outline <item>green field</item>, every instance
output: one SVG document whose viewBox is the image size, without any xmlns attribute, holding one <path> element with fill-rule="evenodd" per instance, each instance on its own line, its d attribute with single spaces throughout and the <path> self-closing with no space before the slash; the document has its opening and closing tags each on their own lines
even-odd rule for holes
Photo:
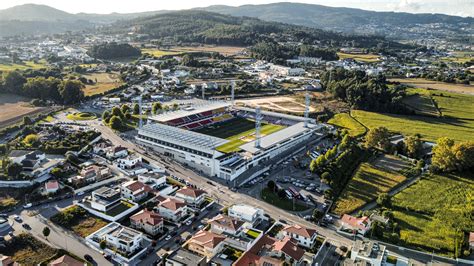
<svg viewBox="0 0 474 266">
<path fill-rule="evenodd" d="M 73 113 L 69 114 L 66 116 L 69 120 L 78 121 L 92 120 L 96 118 L 96 115 L 92 113 L 86 112 L 76 112 L 78 113 Z"/>
<path fill-rule="evenodd" d="M 435 141 L 441 137 L 449 137 L 457 141 L 474 140 L 474 96 L 470 95 L 436 91 L 430 90 L 431 95 L 437 104 L 442 113 L 442 117 L 431 117 L 415 115 L 405 115 L 385 114 L 356 110 L 351 111 L 352 116 L 368 128 L 372 128 L 380 126 L 387 127 L 390 131 L 410 135 L 420 134 L 424 140 Z M 427 92 L 427 90 L 419 90 Z"/>
<path fill-rule="evenodd" d="M 293 205 L 293 201 L 286 198 L 281 198 L 275 193 L 274 193 L 267 188 L 264 188 L 261 192 L 261 196 L 264 201 L 282 209 L 290 211 L 298 211 L 298 212 L 307 210 L 309 208 L 296 202 Z"/>
<path fill-rule="evenodd" d="M 416 112 L 417 115 L 421 115 L 438 117 L 440 114 L 437 109 L 432 102 L 431 97 L 429 91 L 422 89 L 418 89 L 408 88 L 407 91 L 408 96 L 403 99 L 403 103 L 408 107 Z"/>
<path fill-rule="evenodd" d="M 377 161 L 369 163 L 362 163 L 356 171 L 354 175 L 350 180 L 336 203 L 333 212 L 339 215 L 346 213 L 351 213 L 364 205 L 376 199 L 380 194 L 389 192 L 393 188 L 405 180 L 406 180 L 406 177 L 395 171 L 385 168 L 381 168 L 384 166 L 384 162 L 378 163 Z M 394 157 L 390 158 L 392 164 L 398 164 L 402 165 L 405 163 Z M 401 166 L 404 168 L 407 166 Z"/>
<path fill-rule="evenodd" d="M 366 128 L 360 123 L 351 117 L 349 114 L 345 113 L 340 113 L 335 115 L 334 116 L 334 117 L 329 120 L 328 123 L 341 128 L 343 129 L 347 129 L 350 135 L 355 137 L 360 136 L 366 133 Z"/>
<path fill-rule="evenodd" d="M 159 57 L 167 55 L 178 55 L 183 53 L 182 51 L 168 50 L 153 49 L 145 48 L 146 49 L 141 49 L 142 54 L 143 53 L 146 53 L 156 57 Z"/>
<path fill-rule="evenodd" d="M 218 149 L 216 150 L 226 153 L 234 152 L 239 150 L 239 146 L 251 141 L 254 140 L 255 126 L 255 122 L 251 120 L 243 118 L 235 118 L 230 120 L 208 127 L 197 130 L 197 132 L 229 140 L 229 142 L 216 148 Z M 262 136 L 268 135 L 284 128 L 284 126 L 271 124 L 262 124 L 261 131 Z"/>
<path fill-rule="evenodd" d="M 36 69 L 46 68 L 46 62 L 41 60 L 36 63 L 32 61 L 24 61 L 26 62 L 20 64 L 16 63 L 15 64 L 11 63 L 8 63 L 0 62 L 0 71 L 4 72 L 8 72 L 16 70 Z"/>
<path fill-rule="evenodd" d="M 340 59 L 345 59 L 349 58 L 359 61 L 367 63 L 371 63 L 380 61 L 379 56 L 380 55 L 372 54 L 351 54 L 339 52 L 336 54 L 338 55 Z"/>
<path fill-rule="evenodd" d="M 470 232 L 474 231 L 474 223 L 472 219 L 472 213 L 474 213 L 474 174 L 470 174 L 456 175 L 452 174 L 448 175 L 431 175 L 423 178 L 413 185 L 394 196 L 392 200 L 394 218 L 400 229 L 400 239 L 409 247 L 414 247 L 429 252 L 435 252 L 441 254 L 452 256 L 455 251 L 455 243 L 461 243 L 464 236 L 463 232 Z M 390 236 L 386 240 L 391 241 Z"/>
</svg>

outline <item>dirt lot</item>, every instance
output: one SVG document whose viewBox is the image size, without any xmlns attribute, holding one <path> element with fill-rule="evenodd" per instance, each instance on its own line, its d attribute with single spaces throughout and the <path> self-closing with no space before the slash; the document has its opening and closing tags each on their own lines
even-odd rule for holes
<svg viewBox="0 0 474 266">
<path fill-rule="evenodd" d="M 428 80 L 420 78 L 407 78 L 405 79 L 389 79 L 389 81 L 403 83 L 410 86 L 422 88 L 428 88 L 445 91 L 474 95 L 474 85 L 470 85 L 454 84 L 435 81 Z"/>
<path fill-rule="evenodd" d="M 43 107 L 34 107 L 29 104 L 29 99 L 19 96 L 11 94 L 0 94 L 0 128 L 6 127 L 13 124 L 20 122 L 23 116 L 30 115 L 30 116 L 38 114 L 42 112 L 49 111 L 49 108 Z"/>
</svg>

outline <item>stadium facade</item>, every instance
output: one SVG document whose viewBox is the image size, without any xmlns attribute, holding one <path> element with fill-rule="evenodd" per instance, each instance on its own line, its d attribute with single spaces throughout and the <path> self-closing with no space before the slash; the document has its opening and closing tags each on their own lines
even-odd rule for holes
<svg viewBox="0 0 474 266">
<path fill-rule="evenodd" d="M 230 144 L 230 140 L 196 132 L 196 130 L 211 127 L 237 118 L 255 120 L 257 119 L 256 109 L 241 107 L 235 107 L 226 102 L 204 101 L 197 101 L 194 105 L 183 106 L 180 110 L 168 112 L 150 117 L 147 124 L 140 128 L 136 140 L 140 143 L 162 154 L 191 167 L 211 177 L 218 177 L 228 181 L 232 181 L 244 173 L 248 173 L 276 157 L 303 145 L 311 138 L 317 136 L 323 136 L 326 126 L 322 124 L 318 124 L 313 120 L 305 121 L 304 117 L 290 115 L 266 111 L 261 111 L 259 117 L 264 123 L 283 125 L 282 129 L 270 134 L 260 137 L 254 135 L 241 137 L 247 140 L 230 152 L 224 151 L 220 148 Z"/>
</svg>

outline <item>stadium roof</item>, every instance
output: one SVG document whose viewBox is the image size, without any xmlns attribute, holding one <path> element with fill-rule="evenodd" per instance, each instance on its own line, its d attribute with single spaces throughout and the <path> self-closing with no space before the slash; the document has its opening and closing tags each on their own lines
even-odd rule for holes
<svg viewBox="0 0 474 266">
<path fill-rule="evenodd" d="M 155 121 L 160 122 L 165 122 L 183 117 L 192 115 L 225 107 L 229 107 L 231 104 L 226 102 L 220 101 L 202 101 L 196 102 L 190 107 L 193 107 L 187 110 L 181 109 L 176 111 L 172 111 L 152 116 L 148 119 Z"/>
<path fill-rule="evenodd" d="M 305 118 L 301 116 L 292 115 L 281 113 L 264 110 L 261 110 L 261 114 L 270 116 L 275 117 L 283 118 L 296 121 L 298 122 L 304 122 Z M 254 114 L 256 110 L 255 108 L 241 107 L 234 107 L 234 109 L 249 112 L 253 112 Z M 311 123 L 315 123 L 315 120 L 310 118 Z"/>
<path fill-rule="evenodd" d="M 151 137 L 181 146 L 195 149 L 207 152 L 212 154 L 215 148 L 228 142 L 228 140 L 223 139 L 199 133 L 179 128 L 157 123 L 152 123 L 144 126 L 140 129 L 139 133 L 144 135 L 148 135 Z"/>
<path fill-rule="evenodd" d="M 260 139 L 260 147 L 255 147 L 255 140 L 247 143 L 241 146 L 240 145 L 240 149 L 254 154 L 261 150 L 265 150 L 277 144 L 281 143 L 298 135 L 306 132 L 310 130 L 314 131 L 322 127 L 321 125 L 312 124 L 308 124 L 308 128 L 304 127 L 304 122 L 301 122 L 294 125 L 280 130 L 276 132 L 269 135 L 265 136 Z"/>
</svg>

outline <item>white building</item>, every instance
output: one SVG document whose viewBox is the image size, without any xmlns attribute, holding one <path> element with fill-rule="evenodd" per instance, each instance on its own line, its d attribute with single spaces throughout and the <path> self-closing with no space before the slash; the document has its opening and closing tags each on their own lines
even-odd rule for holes
<svg viewBox="0 0 474 266">
<path fill-rule="evenodd" d="M 146 198 L 148 195 L 152 190 L 152 188 L 147 185 L 143 184 L 142 182 L 138 181 L 131 180 L 131 181 L 126 182 L 121 185 L 121 196 L 124 198 L 131 200 L 135 202 L 138 202 Z"/>
<path fill-rule="evenodd" d="M 283 238 L 288 236 L 297 241 L 297 243 L 301 246 L 308 248 L 312 248 L 316 242 L 317 234 L 316 230 L 303 227 L 299 225 L 287 225 L 280 231 L 281 237 L 279 238 Z"/>
<path fill-rule="evenodd" d="M 129 156 L 122 158 L 117 159 L 117 166 L 122 169 L 131 169 L 133 168 L 142 162 L 142 156 L 130 155 Z"/>
<path fill-rule="evenodd" d="M 138 179 L 138 181 L 144 184 L 146 184 L 152 187 L 153 188 L 157 188 L 166 185 L 166 176 L 162 174 L 148 173 L 142 173 L 144 174 L 139 174 L 137 175 Z"/>
<path fill-rule="evenodd" d="M 180 222 L 183 218 L 187 216 L 188 212 L 187 204 L 183 201 L 172 198 L 168 198 L 158 204 L 158 211 L 161 216 L 166 219 L 170 221 L 176 222 Z"/>
<path fill-rule="evenodd" d="M 121 198 L 120 192 L 117 190 L 110 188 L 106 187 L 102 187 L 92 192 L 92 198 L 90 202 L 90 206 L 94 209 L 102 212 L 106 212 L 120 202 Z"/>
<path fill-rule="evenodd" d="M 252 225 L 256 224 L 259 219 L 263 219 L 264 212 L 262 209 L 256 208 L 255 207 L 243 204 L 236 204 L 229 207 L 228 211 L 228 215 L 231 217 L 244 221 L 251 223 Z"/>
<path fill-rule="evenodd" d="M 185 187 L 178 190 L 175 195 L 178 198 L 186 202 L 186 203 L 196 207 L 203 203 L 205 199 L 206 193 L 204 190 L 191 188 L 192 187 Z"/>
</svg>

